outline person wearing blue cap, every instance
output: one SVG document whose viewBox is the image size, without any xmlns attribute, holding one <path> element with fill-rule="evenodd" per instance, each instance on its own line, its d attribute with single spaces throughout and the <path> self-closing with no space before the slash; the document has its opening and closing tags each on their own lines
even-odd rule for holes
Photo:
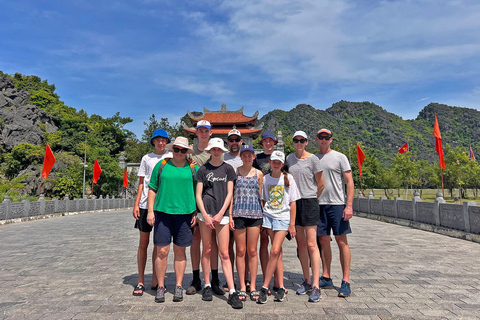
<svg viewBox="0 0 480 320">
<path fill-rule="evenodd" d="M 134 227 L 139 229 L 140 233 L 140 238 L 137 255 L 138 273 L 138 283 L 133 292 L 133 296 L 142 296 L 145 289 L 144 282 L 144 276 L 147 257 L 147 251 L 149 243 L 152 226 L 147 223 L 148 206 L 147 201 L 149 188 L 150 178 L 153 169 L 157 163 L 165 158 L 171 158 L 174 154 L 166 149 L 166 144 L 171 142 L 167 132 L 163 129 L 156 129 L 153 133 L 149 143 L 156 149 L 152 152 L 143 156 L 137 176 L 139 177 L 139 184 L 133 210 L 133 217 L 136 219 Z M 151 289 L 156 290 L 158 284 L 154 266 L 151 284 Z M 154 248 L 153 257 L 156 257 L 156 248 Z"/>
</svg>

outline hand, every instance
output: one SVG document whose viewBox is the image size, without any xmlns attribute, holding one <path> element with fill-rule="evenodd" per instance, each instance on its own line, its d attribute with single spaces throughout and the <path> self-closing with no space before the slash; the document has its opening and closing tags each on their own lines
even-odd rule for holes
<svg viewBox="0 0 480 320">
<path fill-rule="evenodd" d="M 152 212 L 148 212 L 147 217 L 147 223 L 152 226 L 154 226 L 155 220 L 155 214 Z"/>
<path fill-rule="evenodd" d="M 229 220 L 229 227 L 231 231 L 234 231 L 235 229 L 234 225 L 234 221 L 232 217 L 230 217 Z"/>
<path fill-rule="evenodd" d="M 191 158 L 187 158 L 188 163 L 190 164 L 197 165 L 197 163 L 195 159 Z"/>
<path fill-rule="evenodd" d="M 191 227 L 193 228 L 197 223 L 196 211 L 192 216 L 191 223 Z"/>
<path fill-rule="evenodd" d="M 295 238 L 296 234 L 296 229 L 294 225 L 289 225 L 288 231 L 290 234 L 290 236 L 292 239 Z"/>
<path fill-rule="evenodd" d="M 138 206 L 134 206 L 133 213 L 133 217 L 137 220 L 139 220 L 140 215 L 139 208 Z"/>
<path fill-rule="evenodd" d="M 222 215 L 219 213 L 220 214 L 215 214 L 217 215 L 213 216 L 212 220 L 213 218 L 213 222 L 215 225 L 220 224 L 221 221 L 223 217 L 223 213 Z"/>
<path fill-rule="evenodd" d="M 203 215 L 204 219 L 204 222 L 206 226 L 212 229 L 215 229 L 215 227 L 212 217 L 210 217 L 207 213 L 206 217 L 204 216 Z"/>
<path fill-rule="evenodd" d="M 345 207 L 345 208 L 343 212 L 343 217 L 344 221 L 347 221 L 352 218 L 353 215 L 353 211 L 352 207 Z"/>
</svg>

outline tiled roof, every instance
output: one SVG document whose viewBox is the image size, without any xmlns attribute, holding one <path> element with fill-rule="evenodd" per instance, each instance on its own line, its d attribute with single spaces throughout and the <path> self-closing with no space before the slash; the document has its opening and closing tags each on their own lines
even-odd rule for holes
<svg viewBox="0 0 480 320">
<path fill-rule="evenodd" d="M 246 123 L 254 121 L 256 121 L 257 117 L 246 117 L 241 113 L 205 113 L 203 117 L 201 118 L 191 118 L 192 122 L 197 122 L 201 120 L 207 120 L 213 124 L 237 124 Z"/>
<path fill-rule="evenodd" d="M 263 129 L 263 128 L 256 129 L 242 128 L 237 128 L 237 130 L 239 130 L 241 134 L 247 136 L 260 134 Z M 230 132 L 231 128 L 212 128 L 212 136 L 222 135 L 226 135 Z M 190 134 L 196 135 L 195 134 L 195 128 L 184 128 L 182 129 Z"/>
</svg>

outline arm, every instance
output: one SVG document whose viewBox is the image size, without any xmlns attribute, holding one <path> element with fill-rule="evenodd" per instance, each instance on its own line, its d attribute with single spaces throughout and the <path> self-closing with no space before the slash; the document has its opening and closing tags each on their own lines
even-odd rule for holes
<svg viewBox="0 0 480 320">
<path fill-rule="evenodd" d="M 148 206 L 147 223 L 152 226 L 154 225 L 155 221 L 154 209 L 154 205 L 156 194 L 156 192 L 152 189 L 150 188 L 148 193 L 148 197 L 147 200 Z"/>
<path fill-rule="evenodd" d="M 139 184 L 137 192 L 137 194 L 134 205 L 133 213 L 133 217 L 137 220 L 139 219 L 139 202 L 140 202 L 144 187 L 144 177 L 142 176 L 140 177 L 139 178 Z"/>
<path fill-rule="evenodd" d="M 233 200 L 233 189 L 234 185 L 233 181 L 228 181 L 227 184 L 227 195 L 226 197 L 223 205 L 219 212 L 213 217 L 215 223 L 219 223 L 221 220 L 224 214 L 229 207 Z"/>
<path fill-rule="evenodd" d="M 259 184 L 260 199 L 261 197 L 262 199 L 263 185 L 263 180 L 264 176 L 263 174 L 259 169 L 257 172 L 257 177 Z"/>
<path fill-rule="evenodd" d="M 296 201 L 292 202 L 290 202 L 290 222 L 288 230 L 289 234 L 290 232 L 290 237 L 293 238 L 296 236 L 295 222 L 296 218 Z"/>
<path fill-rule="evenodd" d="M 315 178 L 317 183 L 317 198 L 319 198 L 323 191 L 325 187 L 325 185 L 323 175 L 323 171 L 321 171 L 315 174 Z"/>
<path fill-rule="evenodd" d="M 197 181 L 196 192 L 196 198 L 197 206 L 199 210 L 203 217 L 205 225 L 213 229 L 215 228 L 212 219 L 208 214 L 206 211 L 202 197 L 203 189 L 203 182 Z"/>
<path fill-rule="evenodd" d="M 343 172 L 343 176 L 346 183 L 346 189 L 347 193 L 346 206 L 344 210 L 343 219 L 346 221 L 350 219 L 353 215 L 353 205 L 354 187 L 354 183 L 351 171 L 345 171 L 347 172 Z"/>
</svg>

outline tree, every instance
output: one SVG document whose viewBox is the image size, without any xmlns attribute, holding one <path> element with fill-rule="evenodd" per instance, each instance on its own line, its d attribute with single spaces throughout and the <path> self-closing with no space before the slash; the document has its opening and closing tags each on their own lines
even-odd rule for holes
<svg viewBox="0 0 480 320">
<path fill-rule="evenodd" d="M 412 186 L 415 181 L 415 177 L 417 176 L 418 170 L 417 163 L 410 160 L 411 155 L 411 151 L 408 151 L 403 154 L 398 153 L 394 159 L 394 170 L 398 178 L 398 180 L 402 182 L 405 186 L 406 190 L 408 190 L 408 185 Z M 407 191 L 406 194 L 407 196 Z"/>
</svg>

